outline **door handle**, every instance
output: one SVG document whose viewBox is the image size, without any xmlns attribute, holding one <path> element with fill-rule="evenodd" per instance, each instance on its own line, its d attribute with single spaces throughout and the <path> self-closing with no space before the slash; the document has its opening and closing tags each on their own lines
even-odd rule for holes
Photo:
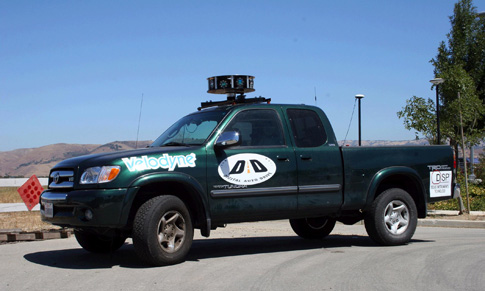
<svg viewBox="0 0 485 291">
<path fill-rule="evenodd" d="M 300 155 L 301 160 L 310 160 L 313 158 L 311 156 L 305 155 Z"/>
<path fill-rule="evenodd" d="M 289 158 L 285 156 L 277 156 L 277 160 L 280 161 L 288 162 L 289 160 Z"/>
</svg>

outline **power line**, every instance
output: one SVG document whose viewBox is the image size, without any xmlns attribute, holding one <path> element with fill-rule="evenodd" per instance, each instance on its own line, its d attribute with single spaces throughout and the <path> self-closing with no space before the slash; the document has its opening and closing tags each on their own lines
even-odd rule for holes
<svg viewBox="0 0 485 291">
<path fill-rule="evenodd" d="M 344 140 L 343 144 L 341 145 L 344 146 L 346 142 L 346 141 L 351 125 L 354 113 L 355 113 L 356 104 L 357 102 L 357 97 L 354 101 L 354 104 L 352 113 L 349 124 Z"/>
<path fill-rule="evenodd" d="M 139 117 L 137 133 L 135 148 L 136 149 L 138 144 L 139 132 L 141 120 L 142 109 L 143 101 L 144 94 L 142 92 L 141 102 L 140 106 Z"/>
</svg>

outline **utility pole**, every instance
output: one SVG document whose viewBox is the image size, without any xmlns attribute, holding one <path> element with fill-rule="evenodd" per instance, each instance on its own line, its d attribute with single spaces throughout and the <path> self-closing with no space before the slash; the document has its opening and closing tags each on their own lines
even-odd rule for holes
<svg viewBox="0 0 485 291">
<path fill-rule="evenodd" d="M 440 124 L 439 113 L 440 113 L 439 108 L 439 93 L 438 89 L 440 84 L 444 82 L 444 79 L 440 78 L 436 78 L 432 80 L 429 81 L 432 83 L 436 86 L 436 111 L 437 129 L 437 144 L 439 145 L 441 142 L 440 128 Z"/>
<path fill-rule="evenodd" d="M 469 215 L 471 210 L 469 196 L 468 184 L 467 165 L 466 160 L 465 145 L 463 127 L 462 114 L 461 103 L 461 99 L 460 92 L 458 92 L 458 98 L 460 106 L 459 110 L 460 116 L 460 124 L 462 143 L 462 152 L 464 165 L 465 181 L 466 194 L 467 202 L 467 212 Z"/>
</svg>

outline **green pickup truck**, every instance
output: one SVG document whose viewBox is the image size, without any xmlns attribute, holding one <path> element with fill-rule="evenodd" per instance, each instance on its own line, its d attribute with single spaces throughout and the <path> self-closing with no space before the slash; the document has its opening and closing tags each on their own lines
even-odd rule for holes
<svg viewBox="0 0 485 291">
<path fill-rule="evenodd" d="M 350 225 L 364 219 L 366 229 L 371 239 L 381 245 L 399 245 L 408 243 L 415 232 L 418 218 L 426 217 L 428 203 L 452 198 L 459 190 L 454 182 L 455 171 L 452 149 L 448 146 L 380 147 L 339 147 L 330 123 L 322 110 L 315 106 L 272 104 L 263 97 L 248 99 L 241 95 L 222 102 L 207 102 L 197 111 L 182 118 L 170 127 L 148 148 L 75 157 L 61 162 L 51 169 L 48 188 L 41 196 L 41 220 L 57 225 L 74 228 L 75 237 L 83 248 L 92 252 L 111 252 L 120 248 L 128 237 L 132 237 L 135 250 L 141 259 L 153 265 L 164 265 L 182 262 L 191 248 L 195 228 L 200 230 L 202 235 L 208 237 L 211 231 L 230 223 L 254 221 L 288 219 L 296 234 L 305 239 L 321 239 L 330 234 L 337 221 Z"/>
</svg>

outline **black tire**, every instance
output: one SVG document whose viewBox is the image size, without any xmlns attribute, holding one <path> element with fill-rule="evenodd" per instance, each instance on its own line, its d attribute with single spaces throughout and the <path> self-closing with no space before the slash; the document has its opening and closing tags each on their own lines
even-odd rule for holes
<svg viewBox="0 0 485 291">
<path fill-rule="evenodd" d="M 390 246 L 407 244 L 411 239 L 416 229 L 417 223 L 417 209 L 414 201 L 407 191 L 397 188 L 393 188 L 385 191 L 378 196 L 373 203 L 371 208 L 364 218 L 366 230 L 370 238 L 379 244 Z"/>
<path fill-rule="evenodd" d="M 125 243 L 126 237 L 104 237 L 80 230 L 74 230 L 74 234 L 76 239 L 83 249 L 93 253 L 110 253 L 115 251 L 119 249 Z"/>
<path fill-rule="evenodd" d="M 136 252 L 140 258 L 151 265 L 158 266 L 176 264 L 182 262 L 185 258 L 191 247 L 194 232 L 191 219 L 190 214 L 185 205 L 178 197 L 166 195 L 153 198 L 144 203 L 139 209 L 135 217 L 133 229 L 133 242 Z"/>
<path fill-rule="evenodd" d="M 329 217 L 318 217 L 316 218 L 292 219 L 290 219 L 290 224 L 294 232 L 299 236 L 306 239 L 322 239 L 329 235 L 335 226 L 336 222 L 336 219 Z"/>
</svg>

